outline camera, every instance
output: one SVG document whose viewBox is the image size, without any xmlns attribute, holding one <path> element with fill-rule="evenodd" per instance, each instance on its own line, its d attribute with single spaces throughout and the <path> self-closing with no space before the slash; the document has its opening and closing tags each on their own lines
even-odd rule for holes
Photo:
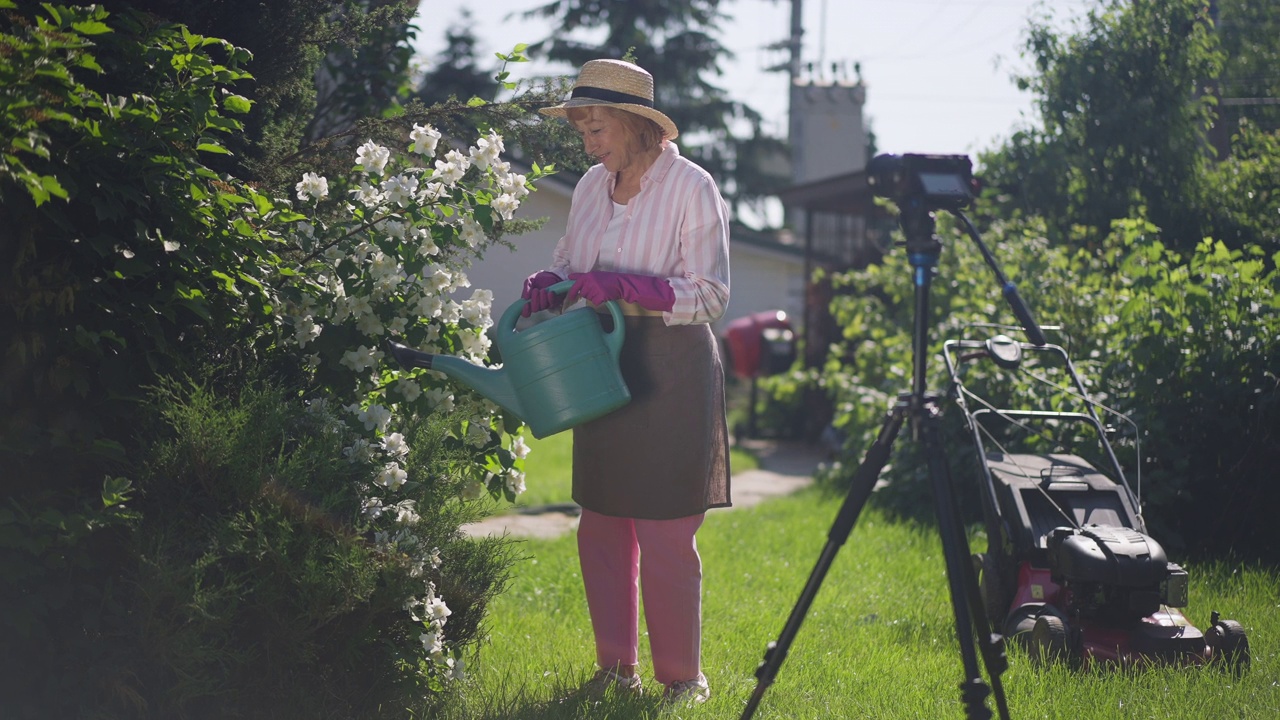
<svg viewBox="0 0 1280 720">
<path fill-rule="evenodd" d="M 975 196 L 975 186 L 970 159 L 965 155 L 879 154 L 869 162 L 866 169 L 867 181 L 876 195 L 894 200 L 901 205 L 904 201 L 913 200 L 924 204 L 927 209 L 957 209 L 968 205 Z"/>
</svg>

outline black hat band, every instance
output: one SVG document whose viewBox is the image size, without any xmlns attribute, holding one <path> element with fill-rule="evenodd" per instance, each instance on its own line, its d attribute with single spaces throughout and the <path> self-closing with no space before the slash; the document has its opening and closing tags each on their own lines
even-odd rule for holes
<svg viewBox="0 0 1280 720">
<path fill-rule="evenodd" d="M 580 97 L 601 100 L 609 102 L 634 104 L 654 108 L 654 101 L 644 97 L 601 88 L 586 86 L 580 86 L 573 89 L 570 97 L 575 99 Z"/>
</svg>

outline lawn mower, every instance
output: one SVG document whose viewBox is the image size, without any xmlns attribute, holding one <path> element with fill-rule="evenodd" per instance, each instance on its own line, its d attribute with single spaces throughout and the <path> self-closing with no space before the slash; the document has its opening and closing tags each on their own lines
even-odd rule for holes
<svg viewBox="0 0 1280 720">
<path fill-rule="evenodd" d="M 965 424 L 975 444 L 988 549 L 973 556 L 983 607 L 995 631 L 1024 644 L 1034 662 L 1065 661 L 1082 668 L 1098 662 L 1131 665 L 1152 662 L 1183 664 L 1219 663 L 1236 671 L 1248 668 L 1249 641 L 1241 624 L 1212 612 L 1207 632 L 1197 629 L 1180 610 L 1188 605 L 1188 575 L 1147 532 L 1139 496 L 1131 487 L 1111 442 L 1124 440 L 1139 458 L 1137 429 L 1128 417 L 1093 400 L 1062 345 L 1020 343 L 1001 333 L 1003 326 L 977 325 L 964 334 L 987 337 L 946 341 L 943 349 L 951 381 L 949 394 L 963 412 Z M 1104 426 L 1099 413 L 1118 426 Z M 1140 493 L 1140 470 L 1134 471 Z"/>
</svg>

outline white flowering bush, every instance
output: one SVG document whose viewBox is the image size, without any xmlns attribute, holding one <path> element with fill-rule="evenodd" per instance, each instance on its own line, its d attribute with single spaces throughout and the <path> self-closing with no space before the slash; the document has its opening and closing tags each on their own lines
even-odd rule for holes
<svg viewBox="0 0 1280 720">
<path fill-rule="evenodd" d="M 512 500 L 524 490 L 523 459 L 528 453 L 515 418 L 503 417 L 498 407 L 433 371 L 400 369 L 385 351 L 387 340 L 484 365 L 489 361 L 492 291 L 471 288 L 466 272 L 471 262 L 491 244 L 496 225 L 511 218 L 543 170 L 535 166 L 529 175 L 518 173 L 502 157 L 505 144 L 497 132 L 484 132 L 466 151 L 450 148 L 431 125 L 414 124 L 403 152 L 367 140 L 357 148 L 350 178 L 328 178 L 306 171 L 296 185 L 296 207 L 307 219 L 297 222 L 296 241 L 302 256 L 281 292 L 285 312 L 281 320 L 282 342 L 303 354 L 319 385 L 312 406 L 338 415 L 362 435 L 344 451 L 352 463 L 368 464 L 374 470 L 362 487 L 362 521 L 373 527 L 375 544 L 405 559 L 410 573 L 423 579 L 422 593 L 407 600 L 404 610 L 423 627 L 419 638 L 437 676 L 458 677 L 462 671 L 460 654 L 449 646 L 445 623 L 452 612 L 430 578 L 443 562 L 437 547 L 415 530 L 420 516 L 407 491 L 431 478 L 412 478 L 407 460 L 413 449 L 398 427 L 405 419 L 433 415 L 448 417 L 448 460 L 430 462 L 433 472 L 449 473 L 464 503 L 488 495 Z"/>
</svg>

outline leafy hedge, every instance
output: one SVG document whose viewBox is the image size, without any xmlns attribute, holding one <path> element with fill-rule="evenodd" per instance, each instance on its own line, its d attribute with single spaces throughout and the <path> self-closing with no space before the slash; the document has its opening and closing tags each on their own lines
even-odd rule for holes
<svg viewBox="0 0 1280 720">
<path fill-rule="evenodd" d="M 483 449 L 456 436 L 459 418 L 492 416 L 474 397 L 449 398 L 456 412 L 426 414 L 373 441 L 351 434 L 353 384 L 325 386 L 296 347 L 280 342 L 291 313 L 278 298 L 308 264 L 296 238 L 303 216 L 247 181 L 212 169 L 251 103 L 231 88 L 250 79 L 245 50 L 139 13 L 0 0 L 0 261 L 7 271 L 0 290 L 0 602 L 0 717 L 400 717 L 425 714 L 445 696 L 464 650 L 475 648 L 487 598 L 501 590 L 510 558 L 499 545 L 461 541 L 457 528 L 489 506 L 459 500 L 460 489 L 493 472 L 476 458 L 502 451 L 513 474 L 520 465 L 488 426 Z M 367 503 L 382 452 L 397 448 L 397 493 L 375 507 Z M 453 225 L 441 228 L 440 258 L 468 248 Z"/>
<path fill-rule="evenodd" d="M 135 535 L 138 570 L 131 594 L 128 631 L 118 638 L 120 687 L 139 693 L 151 717 L 403 717 L 409 712 L 426 713 L 445 687 L 412 650 L 421 647 L 422 624 L 405 611 L 405 599 L 420 594 L 423 581 L 430 581 L 453 609 L 446 625 L 451 643 L 470 646 L 477 641 L 487 599 L 503 587 L 511 556 L 509 545 L 473 542 L 456 535 L 458 525 L 478 518 L 476 506 L 455 502 L 463 479 L 437 474 L 442 455 L 451 453 L 444 421 L 421 422 L 408 433 L 413 450 L 405 464 L 413 477 L 432 478 L 403 489 L 399 504 L 384 511 L 412 513 L 417 537 L 438 538 L 439 546 L 425 549 L 441 561 L 414 567 L 417 551 L 402 545 L 415 540 L 380 538 L 375 524 L 352 509 L 361 501 L 356 489 L 371 469 L 350 461 L 334 438 L 348 432 L 337 417 L 304 406 L 279 390 L 252 388 L 231 399 L 196 386 L 168 383 L 155 397 L 159 418 L 146 434 L 155 440 L 137 483 L 144 497 L 137 507 L 147 520 Z"/>
<path fill-rule="evenodd" d="M 1279 257 L 1265 257 L 1260 250 L 1229 251 L 1221 244 L 1206 240 L 1187 258 L 1165 248 L 1155 227 L 1140 220 L 1117 221 L 1102 248 L 1077 250 L 1049 245 L 1036 222 L 992 223 L 983 236 L 1042 324 L 1063 326 L 1076 367 L 1090 384 L 1094 398 L 1129 415 L 1141 429 L 1146 516 L 1156 537 L 1172 548 L 1280 559 L 1280 530 L 1267 517 L 1280 495 L 1271 479 L 1280 455 L 1280 276 L 1275 269 Z M 844 336 L 820 371 L 793 377 L 791 383 L 821 381 L 836 400 L 836 425 L 845 438 L 843 455 L 825 479 L 836 484 L 847 483 L 897 394 L 911 388 L 912 273 L 902 252 L 894 250 L 878 264 L 836 277 L 841 293 L 831 305 Z M 933 286 L 928 350 L 929 388 L 946 388 L 946 367 L 940 356 L 942 341 L 958 337 L 969 323 L 1017 324 L 977 249 L 943 217 L 939 224 L 945 247 Z M 904 431 L 886 474 L 891 484 L 874 497 L 901 514 L 926 517 L 931 511 L 924 466 Z M 972 478 L 977 465 L 957 409 L 946 408 L 947 444 L 955 477 Z M 1131 478 L 1137 461 L 1131 444 L 1121 443 L 1122 460 Z M 976 486 L 967 486 L 970 512 Z"/>
</svg>

